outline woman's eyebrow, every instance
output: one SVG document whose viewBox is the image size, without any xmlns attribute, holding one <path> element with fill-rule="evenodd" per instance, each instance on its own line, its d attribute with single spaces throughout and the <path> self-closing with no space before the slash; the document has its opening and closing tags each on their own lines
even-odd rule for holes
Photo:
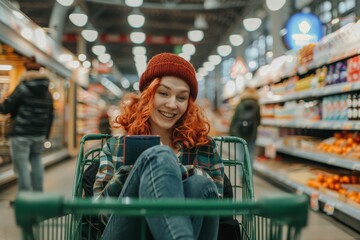
<svg viewBox="0 0 360 240">
<path fill-rule="evenodd" d="M 160 84 L 159 87 L 161 86 L 169 90 L 172 90 L 172 88 L 166 85 L 162 84 Z M 180 90 L 181 93 L 184 92 L 186 93 L 191 92 L 187 89 L 183 89 L 185 90 Z"/>
</svg>

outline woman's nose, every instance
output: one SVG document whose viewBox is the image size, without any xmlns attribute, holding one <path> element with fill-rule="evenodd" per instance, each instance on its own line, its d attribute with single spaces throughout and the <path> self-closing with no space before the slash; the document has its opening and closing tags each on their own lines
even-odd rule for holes
<svg viewBox="0 0 360 240">
<path fill-rule="evenodd" d="M 176 108 L 176 97 L 172 97 L 168 98 L 168 100 L 166 104 L 167 106 L 172 108 Z"/>
</svg>

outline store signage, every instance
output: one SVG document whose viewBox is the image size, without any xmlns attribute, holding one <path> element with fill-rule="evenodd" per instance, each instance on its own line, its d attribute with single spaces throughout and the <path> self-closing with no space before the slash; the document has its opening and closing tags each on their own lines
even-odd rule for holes
<svg viewBox="0 0 360 240">
<path fill-rule="evenodd" d="M 238 77 L 236 76 L 242 75 L 248 72 L 246 65 L 242 57 L 237 57 L 235 61 L 231 67 L 230 70 L 230 75 L 232 79 L 236 79 Z"/>
<path fill-rule="evenodd" d="M 152 44 L 169 45 L 182 45 L 189 42 L 189 40 L 185 37 L 181 37 L 166 35 L 147 35 L 146 38 L 146 43 Z M 126 43 L 131 42 L 131 41 L 128 35 L 122 34 L 101 34 L 99 37 L 100 41 L 106 43 Z M 76 42 L 80 36 L 81 35 L 70 33 L 72 34 L 65 34 L 63 37 L 63 41 L 66 42 Z"/>
<path fill-rule="evenodd" d="M 304 46 L 313 43 L 318 42 L 323 36 L 323 29 L 322 24 L 319 18 L 315 15 L 311 13 L 298 13 L 291 16 L 287 22 L 285 27 L 286 29 L 286 34 L 284 35 L 284 39 L 286 44 L 289 49 L 299 49 Z"/>
</svg>

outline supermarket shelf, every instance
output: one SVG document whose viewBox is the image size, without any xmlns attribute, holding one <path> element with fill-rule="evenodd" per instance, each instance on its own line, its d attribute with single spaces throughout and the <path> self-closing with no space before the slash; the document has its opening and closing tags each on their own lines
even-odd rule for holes
<svg viewBox="0 0 360 240">
<path fill-rule="evenodd" d="M 299 66 L 297 70 L 298 74 L 301 75 L 306 74 L 307 72 L 315 70 L 325 65 L 329 65 L 335 63 L 339 61 L 345 60 L 354 56 L 358 55 L 360 52 L 360 46 L 355 46 L 355 47 L 348 49 L 344 49 L 342 53 L 338 55 L 332 56 L 327 59 L 317 60 L 307 64 Z"/>
<path fill-rule="evenodd" d="M 264 118 L 261 120 L 261 124 L 264 125 L 293 128 L 304 128 L 313 129 L 336 130 L 360 130 L 360 121 L 355 121 L 327 120 L 311 121 L 304 119 L 287 120 L 275 119 L 268 118 Z"/>
<path fill-rule="evenodd" d="M 42 157 L 43 163 L 45 167 L 49 166 L 66 158 L 70 155 L 68 155 L 68 150 L 65 148 L 64 148 L 57 151 L 55 151 L 52 153 L 47 154 Z M 12 181 L 16 180 L 16 178 L 17 178 L 11 164 L 11 166 L 6 169 L 5 169 L 2 171 L 0 171 L 0 186 L 4 185 Z"/>
<path fill-rule="evenodd" d="M 270 104 L 283 102 L 292 100 L 301 99 L 312 97 L 318 97 L 330 95 L 340 93 L 344 93 L 352 91 L 359 90 L 360 88 L 360 82 L 355 82 L 353 83 L 344 83 L 336 84 L 328 86 L 321 88 L 316 88 L 302 91 L 293 93 L 289 93 L 282 96 L 278 95 L 277 94 L 276 99 L 261 99 L 260 102 L 262 104 Z"/>
<path fill-rule="evenodd" d="M 275 141 L 276 151 L 284 153 L 293 156 L 304 158 L 317 162 L 327 164 L 333 166 L 341 167 L 346 169 L 355 170 L 359 170 L 360 172 L 360 162 L 358 161 L 340 157 L 335 155 L 331 155 L 322 153 L 315 152 L 303 150 L 298 148 L 289 147 L 285 146 L 279 141 Z M 270 144 L 274 146 L 274 141 L 270 141 L 265 139 L 257 139 L 256 143 L 258 146 L 265 147 Z"/>
<path fill-rule="evenodd" d="M 274 171 L 263 164 L 256 161 L 254 163 L 254 170 L 265 176 L 289 187 L 296 191 L 298 193 L 304 193 L 309 196 L 319 196 L 318 200 L 323 203 L 327 206 L 330 206 L 339 211 L 353 218 L 357 221 L 360 221 L 360 209 L 358 209 L 338 200 L 335 198 L 322 193 L 316 190 L 301 184 L 296 183 L 284 175 L 278 172 Z M 323 209 L 327 214 L 331 215 L 332 213 L 325 209 Z"/>
</svg>

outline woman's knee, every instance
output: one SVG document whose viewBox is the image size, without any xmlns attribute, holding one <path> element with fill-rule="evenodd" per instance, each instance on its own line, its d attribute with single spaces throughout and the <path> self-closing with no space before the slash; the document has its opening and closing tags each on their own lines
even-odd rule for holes
<svg viewBox="0 0 360 240">
<path fill-rule="evenodd" d="M 139 157 L 140 159 L 144 159 L 150 161 L 158 161 L 160 162 L 165 161 L 169 161 L 176 162 L 177 160 L 177 158 L 175 154 L 171 148 L 167 146 L 163 145 L 156 145 L 158 146 L 154 146 L 144 151 Z"/>
<path fill-rule="evenodd" d="M 180 173 L 180 170 L 178 165 L 178 161 L 176 156 L 172 149 L 170 147 L 162 145 L 158 145 L 150 148 L 143 152 L 139 157 L 136 163 L 137 167 L 142 168 L 148 166 L 152 166 L 149 168 L 153 169 L 157 169 L 159 170 L 161 169 L 165 171 Z"/>
<path fill-rule="evenodd" d="M 187 198 L 196 198 L 205 199 L 214 198 L 218 198 L 218 191 L 216 186 L 214 182 L 209 178 L 205 176 L 201 175 L 194 175 L 185 180 L 184 183 L 184 188 L 185 194 Z"/>
</svg>

